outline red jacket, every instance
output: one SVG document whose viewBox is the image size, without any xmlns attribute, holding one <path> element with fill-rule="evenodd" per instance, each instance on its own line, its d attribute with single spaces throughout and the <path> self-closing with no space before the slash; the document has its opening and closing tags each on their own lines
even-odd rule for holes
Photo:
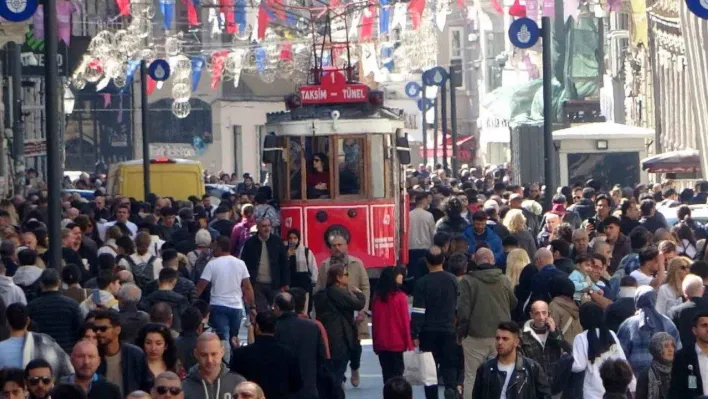
<svg viewBox="0 0 708 399">
<path fill-rule="evenodd" d="M 399 291 L 388 298 L 387 302 L 383 302 L 377 295 L 374 299 L 371 306 L 372 318 L 372 328 L 373 348 L 375 352 L 387 351 L 396 352 L 404 352 L 409 350 L 413 350 L 413 345 L 410 327 L 410 317 L 408 307 L 408 302 L 406 294 Z"/>
</svg>

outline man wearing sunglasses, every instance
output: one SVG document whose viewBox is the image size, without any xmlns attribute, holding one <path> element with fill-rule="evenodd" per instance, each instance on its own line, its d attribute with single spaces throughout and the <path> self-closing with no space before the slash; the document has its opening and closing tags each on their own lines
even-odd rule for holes
<svg viewBox="0 0 708 399">
<path fill-rule="evenodd" d="M 180 399 L 184 399 L 184 393 L 181 386 L 181 381 L 178 375 L 170 371 L 166 371 L 158 375 L 155 379 L 154 385 L 151 391 L 151 395 L 153 399 L 168 399 L 173 398 Z"/>
<path fill-rule="evenodd" d="M 29 399 L 44 399 L 48 398 L 50 391 L 53 389 L 55 380 L 52 374 L 52 369 L 50 364 L 44 359 L 36 359 L 29 362 L 25 368 L 25 378 L 26 386 L 29 392 Z"/>
</svg>

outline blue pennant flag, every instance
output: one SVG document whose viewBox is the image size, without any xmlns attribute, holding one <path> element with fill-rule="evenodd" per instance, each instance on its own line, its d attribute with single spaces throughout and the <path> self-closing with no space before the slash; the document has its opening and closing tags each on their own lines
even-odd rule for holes
<svg viewBox="0 0 708 399">
<path fill-rule="evenodd" d="M 126 92 L 124 91 L 129 90 L 133 83 L 133 76 L 140 66 L 140 61 L 136 60 L 130 60 L 128 63 L 128 67 L 126 75 L 126 83 L 121 89 L 121 91 Z"/>
<path fill-rule="evenodd" d="M 192 70 L 192 92 L 198 91 L 197 90 L 205 64 L 205 59 L 200 56 L 196 56 L 191 58 Z"/>
</svg>

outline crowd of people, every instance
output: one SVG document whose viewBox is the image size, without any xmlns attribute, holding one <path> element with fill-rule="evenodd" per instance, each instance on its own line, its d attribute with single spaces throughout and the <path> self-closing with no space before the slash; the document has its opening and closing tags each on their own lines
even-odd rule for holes
<svg viewBox="0 0 708 399">
<path fill-rule="evenodd" d="M 145 202 L 106 193 L 100 178 L 83 175 L 70 187 L 95 190 L 90 201 L 77 193 L 62 194 L 62 264 L 50 265 L 47 237 L 47 197 L 41 189 L 0 202 L 0 396 L 10 398 L 284 398 L 343 398 L 345 383 L 359 386 L 363 338 L 370 336 L 379 361 L 385 399 L 412 398 L 413 389 L 406 379 L 405 351 L 432 352 L 438 383 L 424 386 L 425 398 L 467 399 L 508 398 L 692 398 L 708 394 L 708 338 L 706 227 L 691 218 L 690 204 L 707 204 L 708 182 L 678 193 L 670 183 L 648 186 L 606 188 L 594 180 L 557 190 L 550 209 L 543 209 L 543 186 L 510 184 L 503 168 L 481 172 L 464 166 L 455 179 L 423 167 L 410 171 L 406 181 L 410 202 L 408 264 L 384 269 L 378 279 L 370 281 L 363 261 L 349 254 L 347 237 L 335 234 L 327 238 L 331 254 L 320 262 L 302 242 L 300 230 L 282 230 L 278 208 L 267 185 L 260 186 L 246 175 L 234 194 L 225 194 L 216 207 L 209 195 L 180 200 L 149 195 Z M 669 226 L 663 208 L 675 210 L 677 223 Z M 239 337 L 244 322 L 249 337 Z"/>
<path fill-rule="evenodd" d="M 708 267 L 705 244 L 706 227 L 691 218 L 691 205 L 706 204 L 708 182 L 699 182 L 694 189 L 675 190 L 672 183 L 607 188 L 593 180 L 555 190 L 550 209 L 542 207 L 544 186 L 536 184 L 521 186 L 508 183 L 503 170 L 483 174 L 463 167 L 458 179 L 448 178 L 443 170 L 432 172 L 421 165 L 407 180 L 411 203 L 409 234 L 410 261 L 403 289 L 413 293 L 411 334 L 420 350 L 433 352 L 447 399 L 462 394 L 465 399 L 508 398 L 693 398 L 708 394 L 708 362 L 708 339 L 703 326 L 708 324 L 708 304 L 703 297 L 708 280 Z M 437 398 L 437 387 L 425 387 L 426 398 Z M 665 215 L 675 215 L 676 224 L 670 225 Z"/>
</svg>

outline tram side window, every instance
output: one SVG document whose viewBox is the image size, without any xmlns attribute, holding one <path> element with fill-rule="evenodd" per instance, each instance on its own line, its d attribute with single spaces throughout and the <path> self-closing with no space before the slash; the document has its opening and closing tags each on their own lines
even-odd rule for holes
<svg viewBox="0 0 708 399">
<path fill-rule="evenodd" d="M 384 137 L 381 135 L 371 135 L 370 138 L 370 165 L 369 163 L 371 180 L 371 196 L 375 198 L 382 198 L 386 196 L 385 183 L 387 176 L 385 172 L 384 145 Z"/>
<path fill-rule="evenodd" d="M 307 196 L 308 199 L 314 199 L 331 198 L 331 180 L 329 158 L 329 137 L 309 137 L 305 139 L 305 158 L 307 162 L 306 176 Z"/>
<path fill-rule="evenodd" d="M 302 160 L 301 155 L 302 151 L 301 138 L 295 137 L 288 140 L 289 183 L 290 185 L 290 199 L 302 199 L 302 194 L 301 182 L 302 180 Z"/>
<path fill-rule="evenodd" d="M 363 160 L 364 140 L 361 138 L 338 138 L 338 151 L 336 163 L 339 176 L 339 195 L 354 195 L 363 194 L 361 186 L 364 177 L 363 168 L 364 170 Z"/>
</svg>

